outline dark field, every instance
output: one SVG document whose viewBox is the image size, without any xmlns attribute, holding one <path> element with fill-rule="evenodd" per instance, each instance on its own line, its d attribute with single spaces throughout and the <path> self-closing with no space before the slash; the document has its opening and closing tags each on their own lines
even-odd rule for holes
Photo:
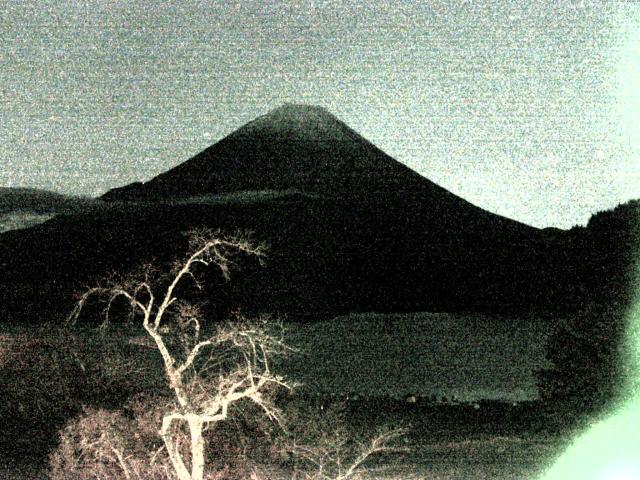
<svg viewBox="0 0 640 480">
<path fill-rule="evenodd" d="M 499 406 L 489 407 L 485 406 L 478 411 L 470 407 L 448 407 L 402 410 L 394 408 L 389 412 L 389 405 L 381 401 L 354 414 L 355 428 L 367 428 L 375 430 L 376 423 L 392 421 L 397 418 L 412 425 L 405 444 L 409 451 L 376 458 L 369 465 L 370 478 L 391 479 L 516 479 L 537 478 L 559 452 L 564 442 L 561 433 L 538 430 L 534 427 L 542 418 L 517 418 L 527 406 L 514 409 Z M 0 472 L 0 479 L 11 479 L 42 478 L 44 467 L 42 458 L 3 459 L 3 468 Z M 537 414 L 534 407 L 528 414 Z"/>
<path fill-rule="evenodd" d="M 502 401 L 496 400 L 510 384 L 506 383 L 492 391 L 494 400 L 483 400 L 476 395 L 483 390 L 473 389 L 474 380 L 466 375 L 455 379 L 458 384 L 453 395 L 446 388 L 448 382 L 428 385 L 442 389 L 429 391 L 415 384 L 416 403 L 408 403 L 404 397 L 410 392 L 409 385 L 421 371 L 400 367 L 437 354 L 438 337 L 448 337 L 453 343 L 459 335 L 458 349 L 471 359 L 494 352 L 496 357 L 484 358 L 485 375 L 475 381 L 479 385 L 490 378 L 485 374 L 501 367 L 505 375 L 511 373 L 515 377 L 510 385 L 530 385 L 532 378 L 530 372 L 541 357 L 541 338 L 530 346 L 532 365 L 514 365 L 513 360 L 519 352 L 496 353 L 492 346 L 486 322 L 502 322 L 496 337 L 524 335 L 532 340 L 537 330 L 529 328 L 525 331 L 500 319 L 426 314 L 420 314 L 417 319 L 404 315 L 383 316 L 398 331 L 381 336 L 382 316 L 361 315 L 341 318 L 309 325 L 288 325 L 290 343 L 303 352 L 291 359 L 300 361 L 280 364 L 282 372 L 301 379 L 307 383 L 295 395 L 321 415 L 334 403 L 345 402 L 349 433 L 369 435 L 383 426 L 408 426 L 408 432 L 402 444 L 408 451 L 373 458 L 369 464 L 369 478 L 392 479 L 513 479 L 536 478 L 561 449 L 569 430 L 567 420 L 549 414 L 549 408 L 540 402 L 523 399 L 520 395 L 503 395 Z M 0 479 L 44 478 L 47 452 L 55 447 L 55 432 L 37 423 L 30 426 L 30 431 L 16 434 L 7 428 L 11 422 L 3 421 L 4 442 L 15 436 L 10 454 L 4 449 Z M 46 336 L 46 331 L 4 327 L 3 345 L 8 345 L 12 338 Z M 443 379 L 455 377 L 459 365 L 439 363 L 439 372 Z M 376 356 L 367 358 L 366 371 L 358 368 L 365 343 Z M 351 354 L 352 362 L 328 364 L 326 360 L 331 354 L 344 358 Z M 74 415 L 58 405 L 56 412 L 58 424 L 63 424 L 65 415 Z M 130 333 L 121 332 L 111 340 L 129 344 Z M 405 387 L 390 395 L 393 381 L 405 382 Z M 349 324 L 354 331 L 354 337 L 346 337 L 343 331 Z M 84 330 L 85 339 L 96 342 L 98 338 Z M 47 408 L 57 400 L 50 397 L 40 408 Z M 319 386 L 335 386 L 328 392 L 320 393 Z M 365 377 L 377 369 L 379 373 L 364 383 Z M 91 351 L 99 351 L 98 344 L 88 343 Z M 107 348 L 102 355 L 123 352 Z M 428 364 L 424 364 L 423 373 L 429 377 Z M 467 398 L 453 404 L 455 396 Z M 141 379 L 130 378 L 142 387 Z M 9 366 L 5 355 L 3 368 Z M 396 378 L 389 378 L 395 368 Z M 443 404 L 443 394 L 450 397 Z M 33 395 L 39 395 L 36 384 Z M 420 336 L 419 325 L 425 330 Z"/>
<path fill-rule="evenodd" d="M 557 425 L 551 428 L 544 424 L 548 419 L 542 406 L 538 404 L 512 406 L 508 404 L 482 405 L 478 410 L 471 406 L 428 406 L 408 405 L 381 400 L 368 402 L 351 402 L 349 418 L 354 432 L 365 430 L 373 431 L 382 424 L 399 423 L 411 426 L 404 443 L 408 451 L 378 457 L 369 462 L 369 479 L 430 479 L 441 480 L 520 479 L 537 478 L 562 449 L 567 437 Z M 0 472 L 1 479 L 21 479 L 44 478 L 42 458 L 27 456 L 23 458 L 2 460 L 3 468 Z"/>
<path fill-rule="evenodd" d="M 544 424 L 549 420 L 542 405 L 537 403 L 516 405 L 495 403 L 482 403 L 478 408 L 472 405 L 450 406 L 398 406 L 396 411 L 388 415 L 396 421 L 411 426 L 407 439 L 408 452 L 384 459 L 371 472 L 374 479 L 379 472 L 381 478 L 450 479 L 516 479 L 537 478 L 559 452 L 566 437 L 561 427 Z M 379 411 L 384 411 L 385 405 L 379 404 Z M 372 418 L 374 414 L 371 409 L 367 414 Z M 383 475 L 382 465 L 388 467 Z"/>
</svg>

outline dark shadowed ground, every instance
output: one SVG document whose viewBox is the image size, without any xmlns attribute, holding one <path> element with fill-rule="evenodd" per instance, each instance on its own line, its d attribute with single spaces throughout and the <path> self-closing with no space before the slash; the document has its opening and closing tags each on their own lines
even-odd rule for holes
<svg viewBox="0 0 640 480">
<path fill-rule="evenodd" d="M 301 352 L 273 368 L 307 383 L 301 389 L 310 395 L 310 401 L 326 405 L 347 399 L 349 426 L 353 432 L 374 432 L 382 426 L 408 425 L 410 429 L 404 445 L 410 452 L 378 458 L 371 464 L 371 478 L 390 479 L 515 479 L 534 478 L 560 450 L 567 429 L 561 418 L 549 416 L 547 408 L 535 400 L 534 370 L 543 364 L 544 323 L 483 315 L 421 314 L 395 315 L 354 315 L 308 324 L 289 324 L 288 329 L 289 342 Z M 23 457 L 0 460 L 0 480 L 42 478 L 46 454 L 25 453 Z M 409 393 L 417 396 L 416 403 L 407 403 L 405 398 Z M 28 439 L 36 441 L 37 431 Z"/>
</svg>

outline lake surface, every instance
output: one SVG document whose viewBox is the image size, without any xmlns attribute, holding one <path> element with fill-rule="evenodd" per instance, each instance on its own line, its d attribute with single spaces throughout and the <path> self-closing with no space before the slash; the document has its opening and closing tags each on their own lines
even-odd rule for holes
<svg viewBox="0 0 640 480">
<path fill-rule="evenodd" d="M 351 315 L 307 325 L 289 325 L 288 341 L 300 351 L 280 364 L 289 375 L 301 380 L 309 388 L 338 395 L 391 396 L 423 395 L 465 401 L 488 399 L 515 401 L 533 400 L 538 397 L 534 371 L 548 365 L 544 357 L 544 347 L 549 328 L 543 321 L 532 319 L 512 319 L 487 315 L 417 313 L 413 314 L 365 314 Z"/>
</svg>

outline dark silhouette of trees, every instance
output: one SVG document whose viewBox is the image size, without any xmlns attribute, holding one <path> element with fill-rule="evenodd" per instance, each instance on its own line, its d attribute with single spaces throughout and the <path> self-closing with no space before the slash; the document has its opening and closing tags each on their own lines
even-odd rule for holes
<svg viewBox="0 0 640 480">
<path fill-rule="evenodd" d="M 637 293 L 637 282 L 638 254 L 640 250 L 640 201 L 633 200 L 607 211 L 600 212 L 592 216 L 586 227 L 577 227 L 568 232 L 571 238 L 580 238 L 574 249 L 568 248 L 572 268 L 567 283 L 581 287 L 581 309 L 575 313 L 568 313 L 558 323 L 548 342 L 546 356 L 554 364 L 552 368 L 538 372 L 540 393 L 542 397 L 586 413 L 597 413 L 623 394 L 629 364 L 627 360 L 629 346 L 625 342 L 628 314 Z"/>
<path fill-rule="evenodd" d="M 585 308 L 582 312 L 562 319 L 550 337 L 547 346 L 546 357 L 554 366 L 538 372 L 538 386 L 542 398 L 580 413 L 597 413 L 617 399 L 623 392 L 625 376 L 625 309 L 608 307 L 595 304 Z"/>
</svg>

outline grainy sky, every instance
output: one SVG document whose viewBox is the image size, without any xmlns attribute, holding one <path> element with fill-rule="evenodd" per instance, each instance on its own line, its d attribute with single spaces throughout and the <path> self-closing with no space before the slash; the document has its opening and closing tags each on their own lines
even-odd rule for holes
<svg viewBox="0 0 640 480">
<path fill-rule="evenodd" d="M 619 1 L 587 2 L 431 2 L 218 2 L 210 1 L 150 2 L 139 0 L 69 1 L 0 1 L 0 186 L 36 186 L 69 193 L 94 195 L 135 180 L 146 180 L 180 163 L 253 118 L 287 102 L 321 104 L 395 158 L 444 187 L 482 207 L 533 225 L 569 227 L 586 221 L 593 212 L 640 195 L 640 3 Z"/>
</svg>

